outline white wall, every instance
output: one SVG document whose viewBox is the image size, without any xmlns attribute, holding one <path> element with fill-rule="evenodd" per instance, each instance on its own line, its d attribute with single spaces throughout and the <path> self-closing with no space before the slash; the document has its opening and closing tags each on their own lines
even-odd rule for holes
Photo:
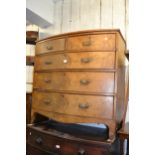
<svg viewBox="0 0 155 155">
<path fill-rule="evenodd" d="M 52 0 L 27 0 L 26 3 L 26 7 L 33 12 L 38 16 L 42 18 L 46 21 L 50 23 L 51 24 L 53 24 L 53 20 L 54 16 L 53 18 L 54 10 L 54 1 Z M 35 20 L 36 19 L 31 19 L 31 20 Z M 33 17 L 35 18 L 35 16 Z"/>
<path fill-rule="evenodd" d="M 63 33 L 72 31 L 85 30 L 91 29 L 110 28 L 119 28 L 121 31 L 125 39 L 127 39 L 128 33 L 127 34 L 128 26 L 128 0 L 57 0 L 59 1 L 55 1 L 54 8 L 54 25 L 49 28 L 46 32 L 48 31 L 49 35 L 51 35 Z"/>
</svg>

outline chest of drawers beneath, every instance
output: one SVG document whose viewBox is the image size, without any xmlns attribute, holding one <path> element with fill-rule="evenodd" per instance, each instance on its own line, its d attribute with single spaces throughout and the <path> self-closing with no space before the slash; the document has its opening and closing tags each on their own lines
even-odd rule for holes
<svg viewBox="0 0 155 155">
<path fill-rule="evenodd" d="M 80 134 L 74 131 L 74 135 L 71 135 L 67 133 L 62 132 L 65 128 L 66 127 L 61 126 L 61 132 L 53 129 L 51 128 L 57 128 L 53 125 L 45 125 L 47 126 L 41 125 L 43 126 L 32 126 L 28 127 L 28 136 L 27 149 L 28 155 L 45 155 L 43 154 L 50 155 L 117 155 L 118 153 L 119 147 L 117 150 L 116 147 L 118 142 L 115 140 L 116 141 L 109 143 L 102 140 L 105 138 L 103 136 L 106 136 L 106 129 L 103 129 L 102 137 L 103 137 L 103 138 L 100 137 L 101 140 L 95 140 L 96 136 L 92 139 L 90 138 L 92 137 L 87 135 L 87 139 L 80 138 Z M 69 129 L 69 125 L 72 129 L 73 128 L 73 124 L 70 126 L 69 124 L 68 127 Z M 74 127 L 74 130 L 76 130 L 76 127 Z"/>
</svg>

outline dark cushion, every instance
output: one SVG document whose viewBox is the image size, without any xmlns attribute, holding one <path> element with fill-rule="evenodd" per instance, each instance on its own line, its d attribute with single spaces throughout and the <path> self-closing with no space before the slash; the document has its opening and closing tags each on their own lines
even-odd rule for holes
<svg viewBox="0 0 155 155">
<path fill-rule="evenodd" d="M 51 120 L 49 120 L 38 124 L 35 125 L 38 126 L 36 125 L 40 125 L 44 126 L 44 130 L 48 130 L 50 129 L 55 130 L 60 132 L 69 134 L 73 136 L 77 136 L 76 137 L 94 140 L 102 140 L 100 141 L 106 140 L 108 139 L 108 135 L 109 131 L 107 126 L 103 124 L 102 125 L 92 124 L 82 124 L 66 123 L 62 123 Z"/>
</svg>

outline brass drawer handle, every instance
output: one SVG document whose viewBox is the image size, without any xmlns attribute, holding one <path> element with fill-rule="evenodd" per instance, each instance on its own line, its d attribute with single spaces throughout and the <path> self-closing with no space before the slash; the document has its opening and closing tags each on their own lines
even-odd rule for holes
<svg viewBox="0 0 155 155">
<path fill-rule="evenodd" d="M 45 61 L 44 63 L 47 65 L 51 65 L 52 63 L 52 61 Z"/>
<path fill-rule="evenodd" d="M 49 50 L 53 50 L 53 46 L 47 46 L 46 49 Z"/>
<path fill-rule="evenodd" d="M 42 139 L 43 138 L 39 137 L 37 138 L 36 138 L 35 142 L 38 144 L 42 144 Z"/>
<path fill-rule="evenodd" d="M 51 83 L 51 80 L 49 79 L 45 79 L 44 82 L 47 83 Z"/>
<path fill-rule="evenodd" d="M 91 44 L 91 42 L 89 41 L 86 41 L 82 42 L 82 45 L 85 46 L 90 46 Z"/>
<path fill-rule="evenodd" d="M 80 103 L 79 106 L 80 109 L 88 109 L 89 108 L 89 104 L 85 103 Z"/>
<path fill-rule="evenodd" d="M 44 103 L 44 104 L 48 105 L 52 102 L 51 101 L 47 99 L 43 101 Z"/>
<path fill-rule="evenodd" d="M 91 58 L 81 58 L 81 62 L 84 63 L 89 63 L 91 60 Z"/>
<path fill-rule="evenodd" d="M 83 79 L 79 81 L 81 82 L 80 83 L 83 85 L 87 85 L 91 82 L 88 80 Z"/>
</svg>

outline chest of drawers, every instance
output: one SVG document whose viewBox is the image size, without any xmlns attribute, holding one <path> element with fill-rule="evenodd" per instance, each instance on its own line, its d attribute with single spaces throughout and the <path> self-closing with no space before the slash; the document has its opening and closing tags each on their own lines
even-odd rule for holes
<svg viewBox="0 0 155 155">
<path fill-rule="evenodd" d="M 118 139 L 113 142 L 109 142 L 109 143 L 104 141 L 107 135 L 107 131 L 106 128 L 101 129 L 92 127 L 84 127 L 83 129 L 81 125 L 66 124 L 52 123 L 40 123 L 42 124 L 33 125 L 29 125 L 28 130 L 27 152 L 27 155 L 117 155 L 119 154 Z M 85 135 L 82 133 L 85 132 Z M 89 132 L 89 137 L 88 135 Z"/>
<path fill-rule="evenodd" d="M 124 102 L 125 80 L 125 55 L 124 55 L 126 44 L 119 30 L 95 30 L 93 31 L 85 31 L 69 33 L 53 36 L 37 42 L 36 47 L 35 67 L 33 95 L 32 112 L 32 122 L 34 121 L 37 113 L 60 122 L 69 123 L 105 123 L 109 128 L 109 140 L 114 140 L 116 131 L 123 119 Z"/>
</svg>

